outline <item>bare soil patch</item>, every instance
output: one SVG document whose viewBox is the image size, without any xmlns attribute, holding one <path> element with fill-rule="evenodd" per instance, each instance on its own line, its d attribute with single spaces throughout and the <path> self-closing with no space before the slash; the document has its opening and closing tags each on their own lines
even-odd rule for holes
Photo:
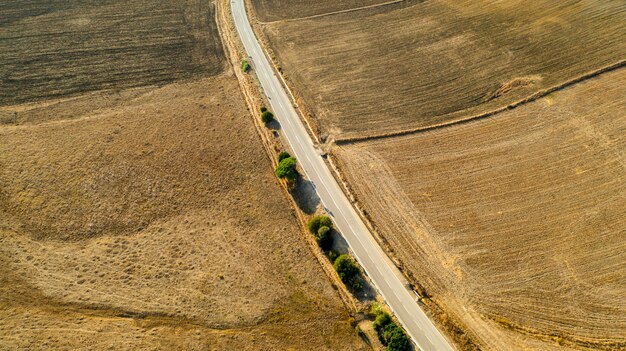
<svg viewBox="0 0 626 351">
<path fill-rule="evenodd" d="M 579 76 L 622 60 L 626 57 L 626 45 L 622 39 L 626 24 L 626 7 L 618 2 L 567 1 L 563 2 L 539 1 L 476 2 L 439 0 L 416 3 L 402 3 L 335 15 L 303 20 L 271 23 L 263 26 L 263 30 L 283 72 L 303 101 L 324 134 L 331 134 L 338 138 L 362 137 L 428 126 L 494 110 L 522 99 L 538 91 L 552 87 Z"/>
<path fill-rule="evenodd" d="M 483 120 L 403 137 L 391 138 L 336 147 L 334 153 L 357 197 L 410 277 L 422 285 L 437 303 L 474 336 L 483 350 L 626 349 L 626 255 L 626 171 L 626 116 L 623 107 L 626 102 L 623 86 L 626 70 L 621 69 L 584 82 L 513 110 Z"/>
<path fill-rule="evenodd" d="M 251 0 L 251 3 L 260 21 L 267 22 L 298 18 L 313 16 L 367 6 L 389 2 L 391 0 L 321 0 L 317 1 L 303 0 Z"/>
<path fill-rule="evenodd" d="M 2 344 L 43 349 L 92 346 L 102 350 L 132 337 L 136 341 L 129 345 L 150 345 L 159 349 L 208 349 L 212 345 L 223 345 L 222 349 L 305 349 L 314 344 L 316 349 L 359 349 L 363 347 L 347 323 L 348 314 L 303 240 L 295 218 L 272 173 L 271 167 L 249 118 L 234 76 L 219 76 L 190 83 L 169 85 L 149 92 L 109 110 L 76 119 L 58 120 L 34 125 L 8 126 L 0 128 L 0 248 L 3 261 L 1 276 L 10 283 L 4 284 L 0 311 L 3 315 L 0 337 Z M 86 336 L 104 331 L 111 334 L 93 340 Z M 76 328 L 76 338 L 59 338 Z M 197 333 L 199 340 L 185 337 Z M 33 342 L 47 337 L 47 343 Z"/>
<path fill-rule="evenodd" d="M 64 97 L 97 90 L 113 90 L 150 85 L 161 85 L 200 76 L 209 76 L 223 71 L 223 52 L 215 24 L 213 6 L 210 1 L 195 0 L 173 1 L 81 1 L 3 1 L 0 6 L 0 106 L 52 98 Z"/>
</svg>

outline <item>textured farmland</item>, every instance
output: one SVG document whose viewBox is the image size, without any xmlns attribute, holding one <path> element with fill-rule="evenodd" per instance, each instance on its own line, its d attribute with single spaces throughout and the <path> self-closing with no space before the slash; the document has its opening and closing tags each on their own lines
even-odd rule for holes
<svg viewBox="0 0 626 351">
<path fill-rule="evenodd" d="M 426 287 L 436 301 L 466 326 L 485 350 L 626 349 L 626 130 L 625 93 L 626 70 L 622 69 L 587 81 L 521 107 L 486 119 L 409 136 L 352 144 L 335 148 L 341 166 L 358 197 L 407 271 Z"/>
<path fill-rule="evenodd" d="M 540 90 L 560 84 L 570 79 L 626 58 L 626 4 L 622 1 L 436 1 L 402 3 L 335 15 L 303 20 L 272 23 L 262 26 L 284 73 L 293 84 L 322 130 L 338 137 L 361 137 L 431 125 L 489 111 L 512 103 Z"/>
<path fill-rule="evenodd" d="M 213 17 L 213 9 L 209 1 L 194 0 L 184 1 L 81 1 L 33 1 L 27 2 L 10 0 L 0 2 L 0 106 L 71 95 L 97 90 L 112 90 L 149 85 L 159 85 L 202 75 L 207 76 L 221 72 L 223 53 Z"/>
<path fill-rule="evenodd" d="M 363 348 L 346 321 L 348 314 L 301 237 L 298 225 L 272 174 L 269 163 L 248 116 L 235 78 L 218 76 L 183 84 L 172 84 L 72 118 L 0 127 L 0 343 L 4 349 L 52 350 L 59 349 L 260 350 L 309 349 L 359 349 Z M 55 110 L 81 111 L 81 99 L 55 104 Z"/>
<path fill-rule="evenodd" d="M 0 94 L 6 94 L 0 109 L 0 350 L 363 350 L 367 348 L 348 323 L 348 313 L 304 240 L 293 211 L 280 188 L 246 106 L 236 78 L 223 59 L 209 2 L 47 1 L 3 2 L 0 35 L 6 38 L 11 27 L 12 53 L 1 52 L 3 75 L 6 63 L 33 73 L 33 81 L 4 79 Z M 190 40 L 189 36 L 210 40 L 214 50 Z M 191 25 L 191 33 L 171 34 Z M 50 88 L 60 83 L 58 92 Z"/>
<path fill-rule="evenodd" d="M 304 0 L 252 0 L 251 3 L 260 21 L 267 22 L 292 19 L 319 15 L 348 10 L 359 7 L 364 7 L 390 2 L 393 0 L 320 0 L 316 1 Z"/>
</svg>

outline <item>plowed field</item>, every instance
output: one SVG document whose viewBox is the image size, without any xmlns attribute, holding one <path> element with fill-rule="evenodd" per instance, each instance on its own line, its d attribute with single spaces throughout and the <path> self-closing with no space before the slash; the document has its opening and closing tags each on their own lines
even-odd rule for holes
<svg viewBox="0 0 626 351">
<path fill-rule="evenodd" d="M 321 131 L 337 138 L 370 136 L 444 123 L 500 108 L 538 92 L 626 58 L 626 6 L 623 1 L 437 1 L 405 2 L 334 15 L 301 20 L 274 22 L 263 26 L 263 30 L 284 73 L 300 95 Z M 278 13 L 284 13 L 283 7 L 276 4 Z"/>
<path fill-rule="evenodd" d="M 624 89 L 626 70 L 622 69 L 589 80 L 513 110 L 498 114 L 490 118 L 406 136 L 352 144 L 334 148 L 340 164 L 357 196 L 409 274 L 422 284 L 438 303 L 472 333 L 483 350 L 570 350 L 581 349 L 626 350 L 626 180 L 626 93 Z"/>
<path fill-rule="evenodd" d="M 179 80 L 219 73 L 222 69 L 223 52 L 217 34 L 212 6 L 209 1 L 190 0 L 176 1 L 135 0 L 129 1 L 21 1 L 10 0 L 0 2 L 0 106 L 73 95 L 96 90 L 113 90 L 150 85 L 161 85 Z"/>
</svg>

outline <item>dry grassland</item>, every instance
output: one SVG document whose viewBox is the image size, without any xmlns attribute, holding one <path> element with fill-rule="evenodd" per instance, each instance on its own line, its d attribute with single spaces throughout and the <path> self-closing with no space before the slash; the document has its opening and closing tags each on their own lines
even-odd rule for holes
<svg viewBox="0 0 626 351">
<path fill-rule="evenodd" d="M 320 349 L 359 349 L 361 344 L 345 321 L 348 315 L 302 238 L 297 223 L 272 174 L 270 165 L 249 119 L 234 77 L 218 76 L 191 83 L 170 85 L 125 101 L 115 107 L 94 111 L 74 119 L 0 128 L 0 249 L 2 285 L 0 343 L 7 349 L 124 348 L 258 350 L 308 349 L 310 344 Z M 73 100 L 63 104 L 72 111 Z"/>
<path fill-rule="evenodd" d="M 421 2 L 404 2 L 352 12 L 303 20 L 275 22 L 263 26 L 263 30 L 285 75 L 292 83 L 323 134 L 328 133 L 338 138 L 363 137 L 433 125 L 491 111 L 553 86 L 624 59 L 626 55 L 626 7 L 622 1 L 453 1 L 437 0 Z"/>
<path fill-rule="evenodd" d="M 15 92 L 1 102 L 28 101 L 19 105 L 5 105 L 0 112 L 0 350 L 365 350 L 365 346 L 347 323 L 348 313 L 303 238 L 293 211 L 278 184 L 245 105 L 236 79 L 225 65 L 217 33 L 209 32 L 219 60 L 209 57 L 208 66 L 188 66 L 186 54 L 162 51 L 163 46 L 136 48 L 119 53 L 121 61 L 132 62 L 137 56 L 162 54 L 165 63 L 147 64 L 138 76 L 112 63 L 102 70 L 90 59 L 76 62 L 59 57 L 75 75 L 52 64 L 31 67 L 41 83 L 26 91 L 20 82 L 1 82 Z M 67 14 L 90 16 L 98 5 L 112 13 L 143 13 L 152 22 L 144 28 L 147 36 L 167 33 L 167 25 L 160 32 L 161 11 L 182 10 L 177 18 L 190 9 L 202 11 L 210 8 L 207 3 L 151 3 L 107 2 L 73 7 L 61 1 L 35 6 L 23 15 L 34 26 L 41 20 L 67 20 L 61 13 L 47 13 L 47 7 L 69 6 Z M 118 32 L 143 20 L 114 17 L 100 23 L 99 35 L 111 40 L 97 40 L 101 52 L 113 50 L 113 43 L 125 43 Z M 71 96 L 85 71 L 94 71 L 90 93 Z M 57 40 L 39 41 L 38 53 L 58 49 Z M 215 28 L 211 11 L 206 19 L 211 22 L 196 39 L 203 42 L 206 28 Z M 2 17 L 4 26 L 27 26 L 27 22 L 11 22 Z M 63 99 L 39 101 L 55 95 L 57 82 Z M 172 79 L 179 81 L 159 87 L 145 85 Z M 94 27 L 86 26 L 84 35 L 89 38 Z M 138 32 L 122 34 L 136 39 Z M 22 47 L 31 57 L 40 55 Z M 15 2 L 1 5 L 5 11 Z M 187 51 L 190 47 L 180 46 L 176 50 Z"/>
<path fill-rule="evenodd" d="M 625 68 L 595 78 L 491 118 L 408 136 L 346 145 L 334 149 L 341 167 L 358 198 L 407 272 L 426 288 L 436 302 L 473 335 L 483 350 L 556 350 L 573 349 L 624 350 L 626 346 L 626 120 Z"/>
<path fill-rule="evenodd" d="M 354 8 L 374 5 L 393 1 L 391 0 L 319 0 L 315 1 L 305 0 L 251 0 L 251 4 L 260 21 L 267 22 L 285 20 L 312 16 L 316 16 L 333 12 L 349 10 Z"/>
<path fill-rule="evenodd" d="M 111 1 L 33 1 L 29 2 L 10 0 L 0 2 L 0 106 L 66 96 L 97 90 L 112 90 L 149 85 L 160 85 L 183 79 L 215 74 L 221 72 L 223 52 L 219 40 L 215 40 L 217 32 L 211 2 L 202 0 L 160 1 L 153 0 Z"/>
</svg>

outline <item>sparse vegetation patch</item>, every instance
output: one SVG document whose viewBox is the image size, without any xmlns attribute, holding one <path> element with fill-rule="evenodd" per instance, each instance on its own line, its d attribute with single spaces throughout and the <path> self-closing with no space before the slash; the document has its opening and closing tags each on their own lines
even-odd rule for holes
<svg viewBox="0 0 626 351">
<path fill-rule="evenodd" d="M 242 59 L 242 71 L 246 73 L 250 71 L 251 67 L 248 61 L 244 59 L 243 61 Z"/>
</svg>

